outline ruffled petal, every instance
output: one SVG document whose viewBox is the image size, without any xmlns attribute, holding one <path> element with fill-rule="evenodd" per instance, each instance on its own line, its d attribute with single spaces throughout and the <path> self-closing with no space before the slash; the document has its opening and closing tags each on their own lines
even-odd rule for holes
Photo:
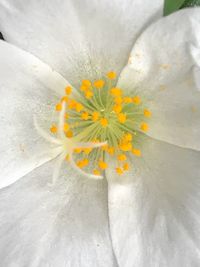
<svg viewBox="0 0 200 267">
<path fill-rule="evenodd" d="M 74 0 L 38 1 L 32 0 L 26 3 L 21 0 L 2 0 L 0 6 L 0 22 L 5 39 L 29 51 L 53 67 L 70 81 L 73 85 L 77 85 L 80 79 L 94 77 L 102 74 L 109 70 L 119 71 L 124 65 L 127 59 L 134 41 L 145 26 L 162 15 L 163 5 L 163 0 L 154 0 L 152 3 L 147 0 L 116 0 L 110 1 L 104 0 L 98 1 L 84 0 Z"/>
<path fill-rule="evenodd" d="M 132 159 L 132 169 L 121 177 L 117 177 L 115 171 L 110 169 L 106 171 L 109 185 L 109 213 L 111 233 L 114 250 L 120 267 L 130 267 L 134 266 L 141 267 L 158 267 L 181 266 L 185 267 L 192 266 L 198 266 L 200 261 L 200 172 L 199 166 L 200 158 L 199 152 L 174 146 L 169 144 L 151 139 L 147 137 L 143 141 L 143 157 L 136 160 Z"/>
<path fill-rule="evenodd" d="M 199 150 L 200 148 L 200 119 L 199 114 L 200 98 L 199 91 L 194 80 L 193 70 L 197 63 L 191 51 L 191 46 L 200 47 L 200 8 L 195 8 L 177 12 L 170 16 L 163 18 L 148 28 L 142 35 L 136 43 L 131 53 L 130 62 L 126 67 L 122 73 L 119 82 L 119 86 L 126 88 L 131 91 L 137 90 L 147 100 L 144 104 L 148 106 L 152 109 L 153 116 L 150 122 L 150 128 L 149 135 L 157 139 L 166 141 L 173 144 Z"/>
<path fill-rule="evenodd" d="M 25 266 L 44 267 L 80 267 L 116 267 L 111 244 L 108 227 L 107 202 L 107 185 L 105 180 L 97 181 L 81 177 L 72 171 L 67 165 L 63 166 L 60 178 L 53 188 L 47 185 L 51 182 L 51 177 L 55 162 L 53 161 L 40 167 L 27 175 L 15 184 L 0 191 L 0 233 L 1 237 L 0 250 L 1 265 L 8 267 L 16 266 L 17 267 Z"/>
<path fill-rule="evenodd" d="M 58 97 L 64 89 L 67 83 L 62 77 L 45 64 L 31 55 L 3 41 L 0 41 L 0 96 L 0 138 L 1 142 L 0 149 L 0 187 L 6 186 L 14 182 L 33 169 L 56 156 L 57 152 L 51 149 L 50 145 L 41 138 L 34 127 L 33 118 L 35 116 L 44 120 L 44 123 L 50 122 L 54 104 L 58 101 Z"/>
</svg>

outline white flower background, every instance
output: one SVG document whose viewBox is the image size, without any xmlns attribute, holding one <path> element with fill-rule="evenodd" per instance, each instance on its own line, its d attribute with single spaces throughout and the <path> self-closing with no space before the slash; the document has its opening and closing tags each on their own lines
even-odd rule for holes
<svg viewBox="0 0 200 267">
<path fill-rule="evenodd" d="M 0 0 L 0 29 L 6 41 L 0 40 L 0 196 L 0 267 L 163 267 L 198 267 L 200 262 L 200 77 L 200 8 L 186 9 L 162 18 L 163 1 L 133 0 L 57 0 L 53 1 L 41 0 Z M 106 170 L 105 179 L 100 181 L 92 180 L 75 173 L 69 166 L 63 165 L 58 181 L 53 187 L 48 186 L 52 176 L 57 154 L 53 153 L 48 143 L 38 135 L 33 123 L 33 115 L 37 115 L 47 129 L 53 107 L 68 83 L 78 88 L 82 79 L 94 80 L 111 70 L 115 71 L 119 74 L 118 86 L 125 88 L 138 88 L 150 99 L 153 116 L 148 134 L 144 138 L 143 157 L 132 161 L 133 169 L 122 177 L 117 177 L 112 167 Z"/>
</svg>

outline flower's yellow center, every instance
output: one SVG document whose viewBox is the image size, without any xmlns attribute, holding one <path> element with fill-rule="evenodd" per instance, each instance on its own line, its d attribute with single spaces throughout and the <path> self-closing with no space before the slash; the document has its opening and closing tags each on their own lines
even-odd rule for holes
<svg viewBox="0 0 200 267">
<path fill-rule="evenodd" d="M 76 166 L 82 169 L 88 168 L 95 175 L 102 175 L 102 172 L 109 167 L 109 163 L 107 155 L 116 159 L 116 173 L 120 175 L 129 170 L 129 155 L 133 155 L 139 157 L 142 155 L 137 139 L 141 132 L 146 132 L 149 128 L 147 121 L 151 116 L 151 113 L 145 105 L 144 100 L 137 94 L 128 95 L 120 88 L 113 86 L 116 82 L 116 73 L 111 70 L 104 79 L 93 81 L 87 80 L 83 80 L 79 91 L 74 92 L 70 86 L 65 87 L 65 95 L 61 98 L 60 102 L 55 105 L 55 110 L 61 113 L 64 101 L 66 106 L 65 118 L 65 122 L 63 126 L 63 131 L 66 137 L 84 143 L 97 143 L 107 142 L 107 144 L 101 147 L 91 148 L 76 148 L 73 152 L 77 155 Z M 56 135 L 59 127 L 54 123 L 50 128 L 51 133 Z"/>
</svg>

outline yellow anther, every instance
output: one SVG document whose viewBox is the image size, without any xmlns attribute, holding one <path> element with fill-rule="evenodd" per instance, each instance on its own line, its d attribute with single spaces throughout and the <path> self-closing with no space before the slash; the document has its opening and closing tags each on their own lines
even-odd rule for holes
<svg viewBox="0 0 200 267">
<path fill-rule="evenodd" d="M 122 90 L 120 88 L 114 87 L 110 89 L 110 94 L 117 97 L 122 95 Z"/>
<path fill-rule="evenodd" d="M 86 85 L 81 85 L 80 88 L 80 90 L 85 92 L 86 90 L 87 92 L 88 88 Z"/>
<path fill-rule="evenodd" d="M 70 95 L 72 91 L 72 87 L 71 86 L 67 86 L 65 89 L 65 93 L 68 95 Z"/>
<path fill-rule="evenodd" d="M 66 112 L 64 116 L 66 120 L 69 119 L 69 114 L 67 113 Z"/>
<path fill-rule="evenodd" d="M 88 165 L 89 164 L 89 160 L 86 158 L 82 160 L 83 166 L 84 164 L 84 167 Z"/>
<path fill-rule="evenodd" d="M 122 97 L 118 96 L 117 98 L 116 96 L 114 100 L 115 104 L 119 105 L 122 104 L 123 100 Z"/>
<path fill-rule="evenodd" d="M 117 174 L 122 175 L 123 173 L 123 169 L 119 167 L 117 167 L 116 170 Z"/>
<path fill-rule="evenodd" d="M 64 96 L 61 98 L 61 102 L 68 102 L 69 100 L 68 96 Z"/>
<path fill-rule="evenodd" d="M 128 163 L 124 163 L 123 168 L 124 171 L 128 171 L 129 169 L 129 164 Z"/>
<path fill-rule="evenodd" d="M 133 154 L 138 157 L 142 156 L 141 155 L 141 150 L 134 148 L 132 150 L 132 154 Z"/>
<path fill-rule="evenodd" d="M 97 121 L 98 120 L 100 115 L 99 112 L 95 111 L 92 113 L 92 119 L 93 121 Z"/>
<path fill-rule="evenodd" d="M 83 80 L 82 83 L 82 85 L 86 86 L 88 88 L 92 86 L 90 85 L 92 85 L 90 80 Z"/>
<path fill-rule="evenodd" d="M 84 120 L 88 120 L 89 119 L 89 115 L 88 112 L 84 112 L 81 114 L 81 118 Z"/>
<path fill-rule="evenodd" d="M 105 118 L 101 118 L 100 122 L 103 127 L 107 127 L 108 125 L 108 120 Z"/>
<path fill-rule="evenodd" d="M 69 161 L 70 158 L 69 155 L 70 154 L 66 155 L 65 160 L 68 161 Z"/>
<path fill-rule="evenodd" d="M 147 131 L 149 130 L 149 127 L 147 123 L 143 122 L 140 127 L 142 131 L 146 132 Z"/>
<path fill-rule="evenodd" d="M 123 151 L 128 152 L 126 151 L 131 151 L 132 149 L 132 144 L 130 143 L 123 143 L 119 145 L 119 148 Z"/>
<path fill-rule="evenodd" d="M 93 86 L 97 88 L 100 89 L 104 86 L 105 82 L 102 80 L 98 80 L 96 81 L 95 81 L 93 85 L 95 85 Z"/>
<path fill-rule="evenodd" d="M 92 148 L 84 148 L 83 151 L 85 154 L 89 154 L 92 150 Z"/>
<path fill-rule="evenodd" d="M 89 164 L 89 160 L 88 159 L 85 159 L 77 161 L 77 163 L 76 163 L 79 168 L 83 168 L 87 166 Z"/>
<path fill-rule="evenodd" d="M 52 125 L 50 129 L 50 130 L 53 134 L 57 133 L 57 129 L 58 130 L 56 126 L 54 125 Z"/>
<path fill-rule="evenodd" d="M 80 148 L 76 148 L 75 150 L 74 148 L 74 153 L 77 153 L 78 154 L 82 152 L 82 149 Z"/>
<path fill-rule="evenodd" d="M 77 102 L 75 107 L 77 112 L 78 112 L 82 111 L 84 107 L 83 106 L 82 104 Z"/>
<path fill-rule="evenodd" d="M 120 123 L 125 123 L 126 121 L 126 114 L 122 113 L 119 113 L 118 115 L 118 119 Z"/>
<path fill-rule="evenodd" d="M 123 138 L 125 142 L 129 142 L 132 141 L 133 138 L 132 135 L 133 134 L 127 133 L 123 136 L 125 137 Z"/>
<path fill-rule="evenodd" d="M 63 104 L 59 103 L 58 104 L 57 103 L 55 107 L 56 111 L 61 111 L 62 109 L 62 105 Z"/>
<path fill-rule="evenodd" d="M 124 103 L 129 104 L 127 103 L 132 103 L 132 98 L 130 97 L 124 97 L 123 100 Z"/>
<path fill-rule="evenodd" d="M 68 107 L 69 109 L 73 109 L 76 108 L 76 101 L 72 99 L 71 98 L 68 102 Z"/>
<path fill-rule="evenodd" d="M 114 155 L 115 149 L 114 147 L 108 147 L 107 151 L 110 155 Z"/>
<path fill-rule="evenodd" d="M 101 175 L 100 171 L 96 169 L 94 169 L 93 172 L 94 175 Z"/>
<path fill-rule="evenodd" d="M 141 102 L 141 98 L 138 96 L 134 96 L 132 99 L 133 103 L 137 105 L 139 105 Z"/>
<path fill-rule="evenodd" d="M 64 124 L 63 129 L 65 133 L 68 131 L 70 127 L 69 124 L 65 123 Z"/>
<path fill-rule="evenodd" d="M 108 167 L 107 163 L 101 160 L 100 160 L 98 164 L 100 169 L 104 170 Z"/>
<path fill-rule="evenodd" d="M 88 90 L 86 91 L 85 92 L 85 97 L 88 99 L 92 98 L 93 94 L 94 95 L 92 91 Z"/>
<path fill-rule="evenodd" d="M 117 75 L 116 74 L 114 71 L 111 71 L 107 73 L 107 77 L 112 80 L 116 78 Z"/>
<path fill-rule="evenodd" d="M 100 148 L 104 151 L 108 151 L 108 145 L 106 145 L 108 144 L 104 145 Z"/>
<path fill-rule="evenodd" d="M 66 136 L 69 138 L 73 137 L 73 132 L 70 130 L 66 132 Z"/>
<path fill-rule="evenodd" d="M 121 154 L 117 156 L 117 159 L 120 161 L 125 161 L 127 158 L 125 154 Z"/>
<path fill-rule="evenodd" d="M 147 117 L 151 117 L 151 111 L 150 111 L 147 109 L 145 109 L 144 112 L 144 116 Z"/>
<path fill-rule="evenodd" d="M 113 111 L 117 113 L 120 113 L 122 110 L 122 106 L 120 105 L 116 105 L 113 107 Z"/>
</svg>

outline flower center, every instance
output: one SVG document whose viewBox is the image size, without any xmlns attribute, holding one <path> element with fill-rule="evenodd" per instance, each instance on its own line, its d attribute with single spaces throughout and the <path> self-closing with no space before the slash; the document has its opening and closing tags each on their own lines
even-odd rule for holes
<svg viewBox="0 0 200 267">
<path fill-rule="evenodd" d="M 147 120 L 151 117 L 151 113 L 147 108 L 142 97 L 135 93 L 126 95 L 122 88 L 115 87 L 116 81 L 116 76 L 115 72 L 111 71 L 103 79 L 92 82 L 88 80 L 83 80 L 79 90 L 74 90 L 68 85 L 65 89 L 65 95 L 61 98 L 60 102 L 56 104 L 55 109 L 58 112 L 62 112 L 64 102 L 66 109 L 64 113 L 64 117 L 63 132 L 67 138 L 80 143 L 101 143 L 106 142 L 105 145 L 97 147 L 81 147 L 75 148 L 73 152 L 76 156 L 76 164 L 79 169 L 87 169 L 95 175 L 101 175 L 104 170 L 109 167 L 107 155 L 116 159 L 116 172 L 120 175 L 129 170 L 129 156 L 133 155 L 138 157 L 141 156 L 138 139 L 142 132 L 148 131 L 148 127 Z M 58 131 L 58 125 L 53 124 L 50 129 L 51 133 L 56 135 Z M 68 157 L 67 152 L 68 150 L 66 143 L 63 149 L 66 150 L 66 160 Z"/>
</svg>

